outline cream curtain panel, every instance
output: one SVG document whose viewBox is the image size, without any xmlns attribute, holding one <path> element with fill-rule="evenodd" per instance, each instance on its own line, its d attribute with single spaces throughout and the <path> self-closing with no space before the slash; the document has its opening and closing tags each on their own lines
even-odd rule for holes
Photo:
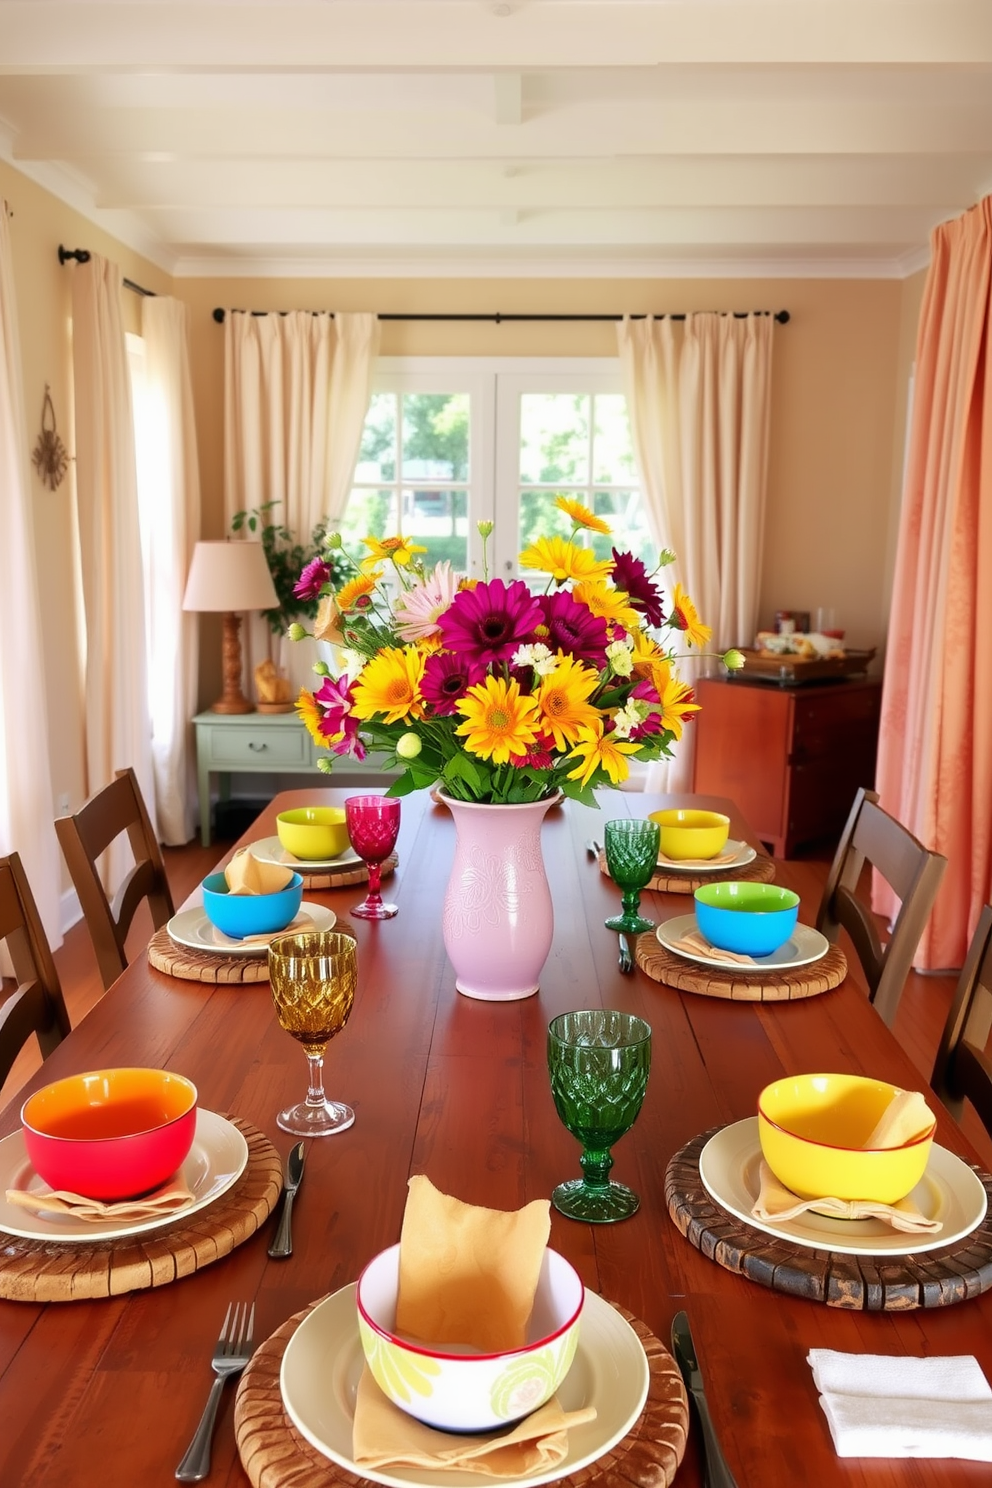
<svg viewBox="0 0 992 1488">
<path fill-rule="evenodd" d="M 54 805 L 51 781 L 40 611 L 27 453 L 29 445 L 22 398 L 22 377 L 7 204 L 0 198 L 0 519 L 4 539 L 0 543 L 0 830 L 0 854 L 19 852 L 51 945 L 61 945 L 60 905 L 61 861 L 54 829 Z"/>
<path fill-rule="evenodd" d="M 682 583 L 713 630 L 713 650 L 753 643 L 758 612 L 769 442 L 773 320 L 769 315 L 688 314 L 682 324 L 667 318 L 624 319 L 618 327 L 619 348 L 634 451 L 650 527 L 660 544 L 673 547 L 678 559 L 665 578 Z M 688 790 L 692 787 L 693 725 L 688 726 L 672 760 L 648 766 L 647 789 Z M 705 662 L 681 663 L 681 675 L 692 682 L 706 666 Z"/>
<path fill-rule="evenodd" d="M 139 525 L 134 432 L 130 378 L 120 303 L 121 275 L 118 266 L 94 253 L 87 263 L 72 266 L 73 361 L 77 500 L 85 621 L 85 697 L 87 793 L 91 795 L 111 781 L 117 769 L 132 765 L 154 821 L 154 795 L 147 685 L 144 590 Z M 117 848 L 110 855 L 107 885 L 114 886 L 132 860 Z"/>
<path fill-rule="evenodd" d="M 200 493 L 195 422 L 188 347 L 189 313 L 187 306 L 170 297 L 146 297 L 142 302 L 142 337 L 144 344 L 144 375 L 135 413 L 139 430 L 138 476 L 141 499 L 141 534 L 145 557 L 147 648 L 150 681 L 149 700 L 155 803 L 161 841 L 171 845 L 185 844 L 193 835 L 196 791 L 192 718 L 197 710 L 198 642 L 197 616 L 182 610 L 183 593 L 195 543 L 200 531 Z"/>
<path fill-rule="evenodd" d="M 228 528 L 234 512 L 278 501 L 270 516 L 305 544 L 318 520 L 327 516 L 332 526 L 342 518 L 350 494 L 380 341 L 379 319 L 372 313 L 318 314 L 303 311 L 259 316 L 229 310 L 225 320 L 225 510 Z M 285 654 L 294 682 L 313 681 L 308 669 L 315 657 L 309 645 L 289 648 Z M 256 660 L 265 649 L 264 631 L 257 620 L 250 629 L 250 648 Z"/>
</svg>

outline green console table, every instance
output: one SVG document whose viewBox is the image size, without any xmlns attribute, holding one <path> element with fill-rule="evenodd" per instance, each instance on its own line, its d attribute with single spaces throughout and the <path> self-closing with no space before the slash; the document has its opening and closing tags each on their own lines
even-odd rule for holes
<svg viewBox="0 0 992 1488">
<path fill-rule="evenodd" d="M 229 798 L 231 773 L 300 774 L 318 774 L 317 752 L 297 713 L 224 715 L 207 711 L 195 716 L 197 771 L 202 844 L 209 847 L 211 838 L 211 775 L 217 775 L 221 800 Z"/>
</svg>

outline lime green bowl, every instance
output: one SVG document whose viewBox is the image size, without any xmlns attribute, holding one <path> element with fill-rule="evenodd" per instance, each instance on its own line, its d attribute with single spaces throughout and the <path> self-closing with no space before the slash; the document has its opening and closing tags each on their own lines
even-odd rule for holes
<svg viewBox="0 0 992 1488">
<path fill-rule="evenodd" d="M 348 848 L 350 842 L 344 809 L 336 807 L 302 807 L 283 812 L 277 815 L 277 832 L 282 847 L 296 858 L 304 860 L 329 860 L 339 856 Z"/>
<path fill-rule="evenodd" d="M 772 954 L 788 940 L 797 923 L 799 896 L 791 890 L 772 884 L 741 881 L 725 881 L 703 885 L 695 891 L 695 912 L 699 930 L 712 945 L 728 951 L 755 956 Z"/>
</svg>

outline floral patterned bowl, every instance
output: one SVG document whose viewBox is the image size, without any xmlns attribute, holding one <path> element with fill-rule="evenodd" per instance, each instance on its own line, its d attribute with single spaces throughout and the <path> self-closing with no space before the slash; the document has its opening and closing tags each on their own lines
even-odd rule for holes
<svg viewBox="0 0 992 1488">
<path fill-rule="evenodd" d="M 427 1425 L 451 1432 L 481 1432 L 502 1428 L 532 1413 L 555 1393 L 573 1362 L 578 1341 L 584 1289 L 578 1274 L 562 1256 L 549 1248 L 545 1252 L 529 1326 L 529 1341 L 521 1348 L 498 1353 L 480 1354 L 413 1343 L 394 1332 L 400 1249 L 398 1244 L 378 1254 L 361 1273 L 357 1288 L 358 1325 L 364 1354 L 372 1374 L 387 1397 L 401 1409 Z"/>
</svg>

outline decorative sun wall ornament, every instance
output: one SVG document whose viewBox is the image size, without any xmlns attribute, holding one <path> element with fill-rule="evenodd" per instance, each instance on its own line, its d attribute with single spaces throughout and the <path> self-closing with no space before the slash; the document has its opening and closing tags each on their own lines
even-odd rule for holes
<svg viewBox="0 0 992 1488">
<path fill-rule="evenodd" d="M 42 414 L 42 427 L 32 455 L 32 461 L 42 480 L 53 491 L 57 489 L 65 475 L 69 456 L 57 431 L 55 413 L 50 394 L 50 386 L 46 383 Z M 50 417 L 51 427 L 47 426 L 46 420 Z"/>
</svg>

